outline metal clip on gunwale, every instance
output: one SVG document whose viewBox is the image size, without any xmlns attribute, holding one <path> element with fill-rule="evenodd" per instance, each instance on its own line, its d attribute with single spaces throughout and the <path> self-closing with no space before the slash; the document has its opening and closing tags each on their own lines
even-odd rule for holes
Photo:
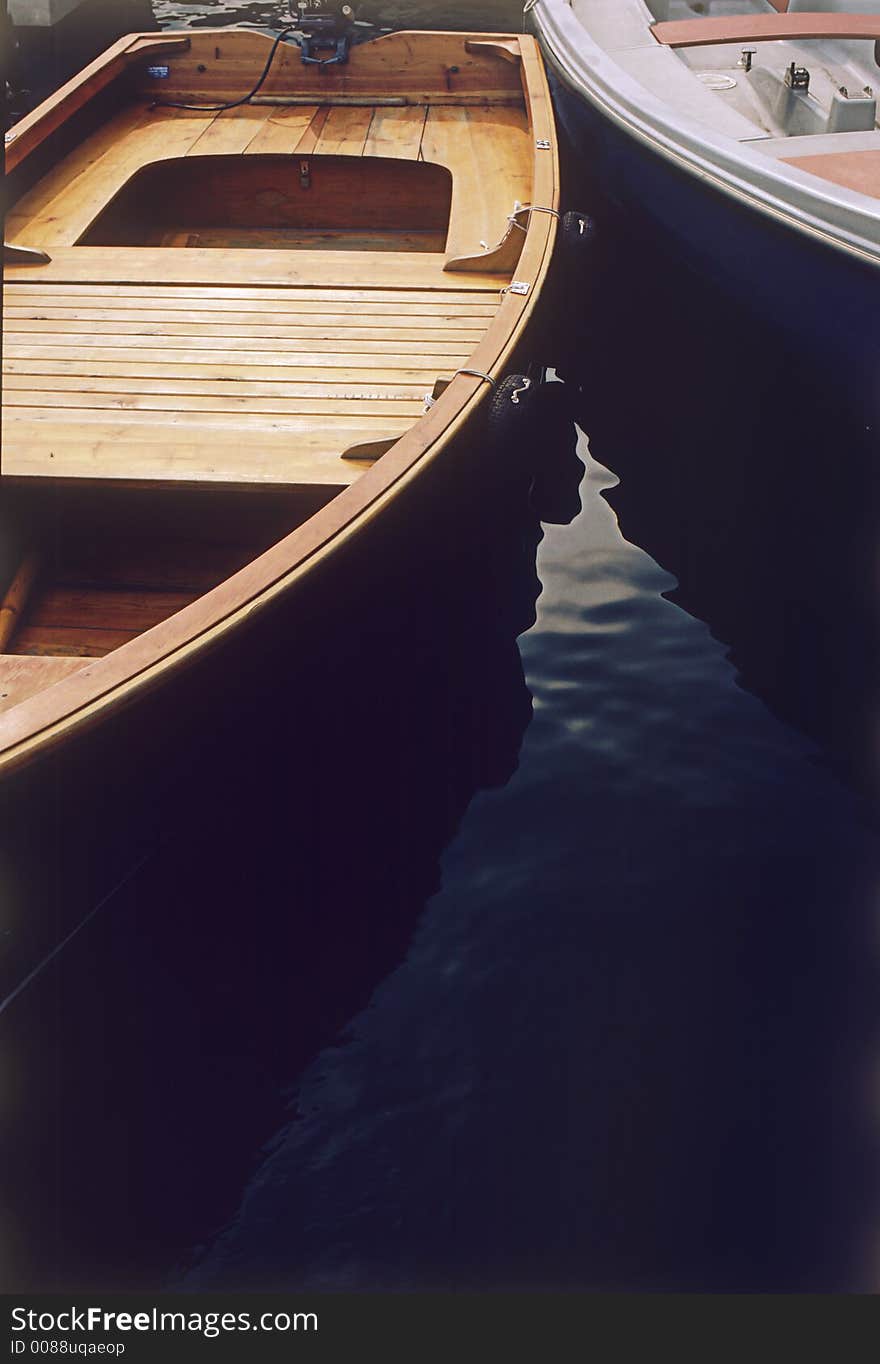
<svg viewBox="0 0 880 1364">
<path fill-rule="evenodd" d="M 468 368 L 462 368 L 455 371 L 448 382 L 443 382 L 443 392 L 449 387 L 456 377 L 462 375 L 479 378 L 494 387 L 497 385 L 497 381 L 490 375 L 479 370 Z M 425 405 L 423 413 L 427 414 L 435 405 L 440 395 L 436 393 L 425 394 L 424 401 Z"/>
<path fill-rule="evenodd" d="M 460 375 L 475 377 L 483 380 L 492 386 L 496 386 L 497 381 L 490 375 L 478 370 L 469 368 L 462 368 L 455 371 L 450 382 Z"/>
<path fill-rule="evenodd" d="M 508 222 L 514 226 L 525 232 L 528 230 L 526 226 L 518 220 L 521 213 L 545 213 L 550 215 L 560 221 L 562 216 L 558 210 L 548 207 L 516 204 L 512 214 L 508 216 Z"/>
</svg>

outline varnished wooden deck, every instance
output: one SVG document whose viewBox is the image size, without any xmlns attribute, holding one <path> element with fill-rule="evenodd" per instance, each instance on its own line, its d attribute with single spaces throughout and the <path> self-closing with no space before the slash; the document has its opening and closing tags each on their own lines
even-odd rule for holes
<svg viewBox="0 0 880 1364">
<path fill-rule="evenodd" d="M 149 62 L 160 54 L 172 76 L 158 93 L 167 99 L 204 104 L 236 98 L 262 70 L 269 40 L 254 33 L 202 30 L 187 36 L 130 35 L 15 128 L 7 152 L 19 196 L 6 220 L 6 241 L 48 252 L 48 263 L 10 263 L 4 286 L 4 412 L 2 474 L 9 509 L 27 509 L 15 539 L 22 557 L 2 600 L 11 631 L 0 637 L 0 768 L 7 773 L 167 680 L 310 577 L 311 570 L 379 517 L 460 434 L 487 398 L 486 373 L 501 379 L 515 358 L 547 272 L 557 225 L 546 213 L 507 222 L 516 204 L 558 205 L 558 168 L 547 84 L 533 39 L 502 35 L 396 34 L 353 50 L 350 65 L 331 75 L 303 66 L 295 48 L 280 50 L 261 102 L 217 113 L 156 107 Z M 291 173 L 302 174 L 298 157 L 347 157 L 344 212 L 331 221 L 298 211 L 225 214 L 201 218 L 213 156 L 267 160 L 238 175 L 241 183 L 290 198 L 271 159 L 291 157 Z M 184 182 L 183 214 L 173 196 L 153 222 L 149 197 L 131 198 L 131 179 L 159 162 L 158 175 Z M 71 152 L 54 135 L 83 111 L 94 112 Z M 426 415 L 424 396 L 463 370 Z M 408 222 L 387 218 L 387 205 L 412 209 Z M 525 288 L 506 293 L 514 266 Z M 34 152 L 45 173 L 27 176 Z M 387 159 L 421 164 L 405 173 Z M 371 184 L 381 213 L 369 214 Z"/>
<path fill-rule="evenodd" d="M 7 286 L 4 301 L 4 478 L 98 478 L 103 480 L 287 486 L 311 483 L 345 486 L 363 470 L 364 462 L 343 459 L 340 452 L 358 442 L 402 435 L 424 412 L 424 395 L 466 362 L 498 308 L 498 290 L 273 289 L 269 288 L 21 283 Z"/>
<path fill-rule="evenodd" d="M 7 220 L 7 240 L 48 251 L 50 265 L 15 271 L 4 297 L 4 476 L 247 485 L 348 484 L 366 465 L 340 457 L 351 445 L 398 437 L 423 414 L 425 393 L 466 363 L 498 309 L 502 280 L 490 275 L 444 273 L 449 256 L 479 253 L 481 240 L 497 241 L 505 224 L 501 206 L 528 199 L 531 178 L 526 114 L 515 107 L 246 107 L 211 115 L 138 106 L 124 109 L 77 148 L 20 201 Z M 88 247 L 76 245 L 98 213 L 143 164 L 172 157 L 268 152 L 393 157 L 437 162 L 453 172 L 453 203 L 446 251 L 369 253 L 299 250 Z"/>
</svg>

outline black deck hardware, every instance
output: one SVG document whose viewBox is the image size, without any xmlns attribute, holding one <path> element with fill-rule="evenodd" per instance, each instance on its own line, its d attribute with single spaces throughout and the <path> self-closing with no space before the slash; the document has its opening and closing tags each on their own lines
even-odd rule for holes
<svg viewBox="0 0 880 1364">
<path fill-rule="evenodd" d="M 322 66 L 347 63 L 350 49 L 353 11 L 348 3 L 334 8 L 328 0 L 325 4 L 318 0 L 319 7 L 312 8 L 310 4 L 299 3 L 302 63 Z M 322 52 L 332 54 L 320 56 Z"/>
</svg>

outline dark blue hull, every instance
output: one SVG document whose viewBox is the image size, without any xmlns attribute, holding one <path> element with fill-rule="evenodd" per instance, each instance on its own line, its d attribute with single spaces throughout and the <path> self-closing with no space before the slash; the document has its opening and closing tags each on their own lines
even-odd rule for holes
<svg viewBox="0 0 880 1364">
<path fill-rule="evenodd" d="M 875 267 L 779 222 L 761 210 L 744 205 L 678 167 L 606 118 L 563 82 L 550 65 L 550 79 L 568 167 L 565 194 L 571 205 L 593 213 L 600 201 L 626 221 L 628 234 L 640 234 L 650 250 L 664 253 L 670 266 L 698 275 L 706 289 L 707 345 L 714 329 L 725 325 L 725 298 L 750 311 L 757 325 L 770 333 L 744 356 L 744 366 L 776 365 L 773 334 L 787 337 L 785 360 L 831 367 L 836 377 L 872 399 L 880 375 L 880 273 Z"/>
</svg>

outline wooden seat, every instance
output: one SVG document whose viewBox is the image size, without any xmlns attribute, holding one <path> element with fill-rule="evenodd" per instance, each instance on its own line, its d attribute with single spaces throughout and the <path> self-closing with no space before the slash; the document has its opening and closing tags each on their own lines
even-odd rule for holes
<svg viewBox="0 0 880 1364">
<path fill-rule="evenodd" d="M 807 39 L 859 39 L 880 40 L 880 14 L 870 14 L 830 12 L 791 12 L 781 11 L 775 14 L 712 17 L 660 22 L 651 26 L 651 32 L 659 43 L 673 48 L 736 43 Z"/>
<path fill-rule="evenodd" d="M 790 164 L 828 181 L 876 198 L 880 198 L 880 150 L 866 150 L 823 153 L 805 156 L 783 158 Z"/>
<path fill-rule="evenodd" d="M 424 412 L 424 394 L 466 362 L 501 305 L 497 289 L 393 290 L 67 283 L 22 282 L 7 285 L 4 296 L 4 372 L 3 480 L 39 479 L 260 488 L 344 487 L 364 472 L 364 461 L 341 458 L 347 448 L 401 436 Z"/>
</svg>

